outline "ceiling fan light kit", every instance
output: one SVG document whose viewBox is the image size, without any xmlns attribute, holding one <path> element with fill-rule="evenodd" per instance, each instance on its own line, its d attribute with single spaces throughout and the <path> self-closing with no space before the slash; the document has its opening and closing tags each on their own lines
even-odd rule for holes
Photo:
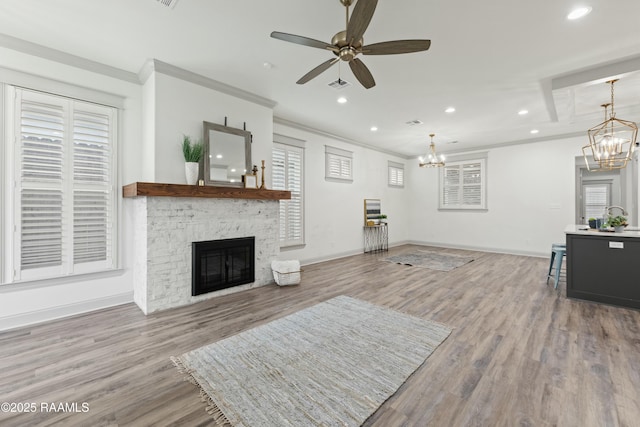
<svg viewBox="0 0 640 427">
<path fill-rule="evenodd" d="M 614 85 L 617 80 L 611 80 L 606 83 L 611 85 L 611 102 L 600 105 L 605 109 L 605 121 L 588 130 L 589 144 L 582 148 L 583 154 L 588 170 L 593 171 L 603 171 L 626 168 L 628 161 L 632 159 L 637 139 L 638 127 L 634 122 L 616 118 L 614 107 Z"/>
<path fill-rule="evenodd" d="M 398 40 L 364 45 L 363 36 L 374 14 L 378 0 L 358 0 L 351 15 L 349 15 L 349 8 L 356 0 L 339 0 L 346 9 L 346 29 L 335 34 L 331 39 L 331 43 L 327 43 L 307 37 L 273 31 L 270 36 L 280 40 L 330 51 L 337 56 L 322 63 L 310 71 L 298 80 L 296 84 L 304 84 L 316 77 L 341 60 L 347 62 L 357 80 L 367 89 L 374 87 L 376 83 L 371 73 L 364 63 L 356 56 L 361 55 L 382 55 L 410 53 L 428 50 L 431 44 L 430 40 Z"/>
</svg>

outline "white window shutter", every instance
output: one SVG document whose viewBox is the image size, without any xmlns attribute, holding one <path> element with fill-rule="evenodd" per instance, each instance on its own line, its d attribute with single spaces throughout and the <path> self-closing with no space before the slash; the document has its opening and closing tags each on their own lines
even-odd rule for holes
<svg viewBox="0 0 640 427">
<path fill-rule="evenodd" d="M 450 161 L 442 168 L 440 178 L 440 192 L 439 209 L 486 209 L 486 158 L 464 161 Z"/>
<path fill-rule="evenodd" d="M 404 165 L 400 163 L 389 161 L 388 164 L 388 185 L 391 187 L 404 187 Z"/>
<path fill-rule="evenodd" d="M 325 146 L 325 179 L 336 181 L 353 182 L 353 156 L 352 152 L 329 146 Z"/>
<path fill-rule="evenodd" d="M 111 225 L 113 221 L 113 202 L 111 181 L 112 171 L 112 111 L 103 112 L 91 105 L 76 103 L 73 118 L 73 140 L 74 154 L 73 158 L 74 206 L 73 224 L 74 230 L 74 264 L 93 262 L 105 262 L 112 257 L 111 250 L 112 246 Z"/>
<path fill-rule="evenodd" d="M 68 114 L 65 107 L 66 101 L 31 92 L 18 90 L 15 97 L 17 121 L 15 128 L 18 144 L 19 160 L 17 169 L 15 200 L 17 211 L 16 238 L 19 255 L 14 258 L 18 263 L 14 278 L 22 278 L 21 270 L 38 270 L 55 275 L 64 273 L 64 220 L 66 207 L 64 197 L 64 192 L 66 181 L 65 169 L 68 164 L 68 152 L 64 142 L 68 134 Z M 32 274 L 26 273 L 27 278 Z"/>
<path fill-rule="evenodd" d="M 272 151 L 272 187 L 276 190 L 286 190 L 291 192 L 291 200 L 280 200 L 280 246 L 288 246 L 304 244 L 303 179 L 304 149 L 298 147 L 290 146 L 283 144 L 274 143 L 274 147 Z"/>
<path fill-rule="evenodd" d="M 15 87 L 14 124 L 16 139 L 15 207 L 14 262 L 13 280 L 28 280 L 105 270 L 114 267 L 115 199 L 115 109 Z"/>
</svg>

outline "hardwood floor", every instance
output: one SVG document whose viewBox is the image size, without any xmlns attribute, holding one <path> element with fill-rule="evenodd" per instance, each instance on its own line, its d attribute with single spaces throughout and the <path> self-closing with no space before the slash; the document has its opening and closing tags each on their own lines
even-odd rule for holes
<svg viewBox="0 0 640 427">
<path fill-rule="evenodd" d="M 373 426 L 635 426 L 640 422 L 640 311 L 566 299 L 561 279 L 561 294 L 545 283 L 548 260 L 521 256 L 474 252 L 476 260 L 452 271 L 441 272 L 378 261 L 386 256 L 411 251 L 418 247 L 402 246 L 381 254 L 364 254 L 305 267 L 301 285 L 293 287 L 267 286 L 210 300 L 206 302 L 145 316 L 133 303 L 45 324 L 0 333 L 0 402 L 36 403 L 36 413 L 0 413 L 0 426 L 29 426 L 44 425 L 87 426 L 213 425 L 195 386 L 183 380 L 168 358 L 342 294 L 348 295 L 451 326 L 454 332 L 385 404 L 364 425 Z M 78 411 L 70 413 L 41 411 L 41 403 L 78 402 Z M 470 253 L 448 249 L 442 249 L 451 253 Z M 83 413 L 83 401 L 90 406 Z"/>
</svg>

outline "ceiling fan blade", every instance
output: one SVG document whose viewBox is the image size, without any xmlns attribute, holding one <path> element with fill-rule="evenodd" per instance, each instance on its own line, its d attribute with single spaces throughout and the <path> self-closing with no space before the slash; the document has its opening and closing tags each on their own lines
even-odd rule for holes
<svg viewBox="0 0 640 427">
<path fill-rule="evenodd" d="M 353 73 L 357 79 L 366 89 L 370 89 L 376 85 L 375 81 L 370 71 L 360 59 L 354 57 L 349 63 L 351 69 Z"/>
<path fill-rule="evenodd" d="M 362 38 L 372 18 L 379 0 L 358 0 L 354 8 L 347 26 L 346 33 L 346 39 L 349 44 L 357 42 Z"/>
<path fill-rule="evenodd" d="M 398 40 L 392 41 L 370 44 L 362 47 L 360 52 L 364 55 L 379 55 L 400 54 L 424 51 L 429 49 L 431 42 L 430 40 Z"/>
<path fill-rule="evenodd" d="M 299 84 L 304 84 L 316 77 L 329 68 L 339 60 L 339 58 L 335 58 L 324 62 L 310 71 L 302 77 L 295 83 Z"/>
<path fill-rule="evenodd" d="M 311 47 L 336 51 L 337 49 L 336 47 L 330 44 L 317 40 L 302 36 L 279 32 L 275 31 L 271 33 L 271 37 L 277 39 L 289 42 Z"/>
</svg>

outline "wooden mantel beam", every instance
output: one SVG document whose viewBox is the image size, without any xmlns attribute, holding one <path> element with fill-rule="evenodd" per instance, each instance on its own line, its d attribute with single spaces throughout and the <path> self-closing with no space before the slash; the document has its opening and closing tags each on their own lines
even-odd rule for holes
<svg viewBox="0 0 640 427">
<path fill-rule="evenodd" d="M 238 187 L 204 186 L 140 182 L 136 182 L 123 186 L 123 198 L 129 198 L 142 196 L 151 197 L 183 197 L 216 198 L 254 199 L 263 200 L 272 200 L 291 199 L 291 192 L 279 190 L 264 190 Z"/>
</svg>

